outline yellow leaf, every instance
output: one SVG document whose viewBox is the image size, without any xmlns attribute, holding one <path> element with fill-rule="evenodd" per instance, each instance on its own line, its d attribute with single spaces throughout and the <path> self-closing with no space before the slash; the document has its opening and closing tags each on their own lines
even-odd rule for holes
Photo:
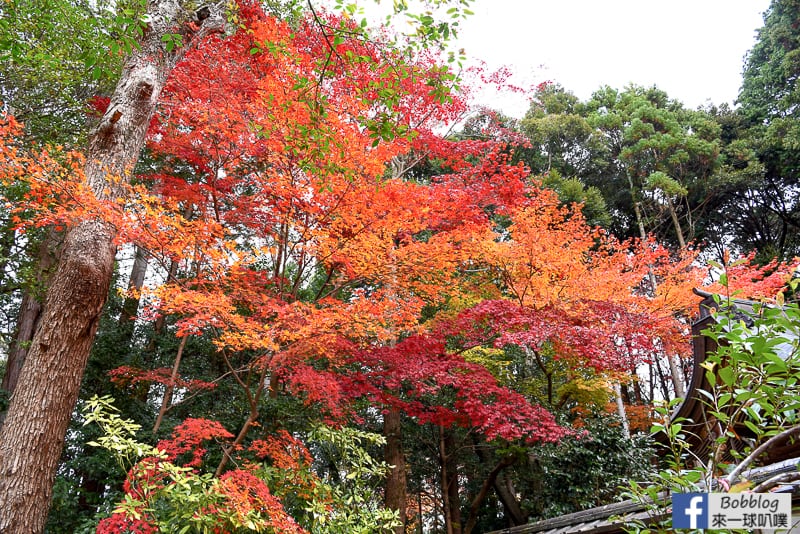
<svg viewBox="0 0 800 534">
<path fill-rule="evenodd" d="M 741 493 L 746 491 L 752 488 L 752 482 L 745 480 L 730 487 L 729 493 Z"/>
</svg>

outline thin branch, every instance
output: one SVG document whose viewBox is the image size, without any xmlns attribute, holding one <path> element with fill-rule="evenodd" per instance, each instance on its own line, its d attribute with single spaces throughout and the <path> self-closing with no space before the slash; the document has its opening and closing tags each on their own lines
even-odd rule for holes
<svg viewBox="0 0 800 534">
<path fill-rule="evenodd" d="M 171 374 L 169 383 L 167 383 L 159 412 L 153 428 L 152 433 L 155 435 L 160 427 L 164 416 L 171 404 L 175 383 L 177 379 L 179 368 L 183 353 L 188 338 L 188 334 L 184 334 L 179 345 Z"/>
<path fill-rule="evenodd" d="M 776 475 L 760 483 L 751 490 L 754 493 L 763 493 L 782 483 L 800 480 L 800 472 L 793 472 Z"/>
<path fill-rule="evenodd" d="M 737 481 L 744 470 L 756 459 L 762 454 L 782 440 L 795 435 L 800 435 L 800 425 L 796 425 L 787 429 L 772 437 L 754 450 L 750 455 L 737 465 L 735 469 L 724 479 L 729 485 L 733 485 Z"/>
</svg>

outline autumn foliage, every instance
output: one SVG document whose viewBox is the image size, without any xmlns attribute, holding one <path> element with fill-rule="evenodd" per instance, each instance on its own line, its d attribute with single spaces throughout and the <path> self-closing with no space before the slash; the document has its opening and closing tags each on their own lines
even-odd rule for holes
<svg viewBox="0 0 800 534">
<path fill-rule="evenodd" d="M 380 40 L 368 41 L 347 34 L 348 18 L 301 19 L 295 28 L 261 11 L 255 3 L 240 2 L 237 15 L 244 27 L 231 36 L 213 35 L 187 54 L 170 79 L 150 128 L 147 156 L 122 202 L 105 204 L 80 187 L 80 156 L 41 150 L 23 153 L 14 141 L 20 127 L 8 116 L 0 124 L 0 178 L 6 185 L 20 180 L 28 187 L 17 212 L 36 212 L 27 225 L 69 225 L 79 217 L 105 217 L 119 229 L 120 246 L 134 244 L 148 252 L 155 281 L 141 291 L 140 321 L 168 320 L 171 334 L 181 339 L 203 339 L 213 345 L 217 376 L 194 377 L 171 367 L 125 365 L 109 372 L 121 391 L 144 384 L 165 392 L 164 410 L 170 409 L 173 395 L 213 395 L 220 383 L 239 390 L 248 405 L 237 429 L 218 416 L 185 418 L 156 446 L 164 455 L 139 461 L 128 474 L 124 489 L 127 503 L 101 522 L 98 532 L 157 532 L 147 509 L 184 475 L 201 486 L 196 520 L 216 532 L 243 525 L 281 532 L 304 532 L 278 497 L 287 489 L 310 496 L 317 481 L 295 474 L 314 462 L 302 439 L 262 415 L 266 399 L 289 398 L 334 426 L 360 420 L 366 406 L 376 414 L 396 409 L 419 425 L 468 429 L 487 442 L 554 442 L 575 431 L 558 424 L 552 413 L 464 354 L 475 348 L 502 350 L 511 347 L 541 361 L 550 357 L 578 374 L 586 370 L 600 390 L 658 358 L 688 355 L 687 319 L 695 303 L 691 290 L 704 282 L 693 251 L 676 254 L 651 241 L 622 242 L 585 222 L 580 205 L 565 206 L 513 159 L 514 135 L 497 127 L 482 140 L 447 138 L 437 133 L 463 116 L 468 107 L 464 94 L 447 90 L 453 76 L 432 52 L 409 60 Z M 755 271 L 746 261 L 727 270 L 748 297 L 771 296 L 784 285 L 793 266 L 772 264 Z M 264 465 L 287 475 L 270 487 Z M 409 172 L 420 162 L 430 167 L 424 178 Z M 332 41 L 331 28 L 345 29 Z"/>
</svg>

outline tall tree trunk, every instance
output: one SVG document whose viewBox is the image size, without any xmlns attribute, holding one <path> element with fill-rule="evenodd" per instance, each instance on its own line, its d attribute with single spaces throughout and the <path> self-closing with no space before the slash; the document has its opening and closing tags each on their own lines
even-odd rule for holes
<svg viewBox="0 0 800 534">
<path fill-rule="evenodd" d="M 90 219 L 79 222 L 67 231 L 59 264 L 47 293 L 43 317 L 33 339 L 0 436 L 0 532 L 6 534 L 43 532 L 50 503 L 52 487 L 71 414 L 77 400 L 82 377 L 111 281 L 115 255 L 115 229 L 108 221 Z M 176 0 L 153 0 L 148 6 L 148 23 L 140 43 L 127 60 L 107 110 L 90 140 L 86 156 L 85 181 L 98 199 L 112 201 L 119 199 L 123 193 L 118 183 L 128 181 L 144 143 L 146 131 L 167 77 L 185 51 L 185 47 L 167 51 L 163 35 L 184 32 L 183 41 L 188 44 L 223 25 L 221 13 L 215 13 L 204 21 L 199 31 L 191 32 L 190 16 Z"/>
<path fill-rule="evenodd" d="M 392 467 L 386 481 L 384 503 L 386 508 L 399 511 L 401 525 L 395 529 L 395 534 L 404 534 L 407 520 L 406 513 L 406 499 L 407 487 L 405 458 L 402 443 L 401 414 L 398 409 L 390 408 L 384 416 L 383 434 L 386 439 L 384 458 L 385 462 Z"/>
<path fill-rule="evenodd" d="M 677 397 L 685 397 L 684 379 L 672 355 L 667 354 L 674 390 Z M 628 180 L 632 197 L 634 201 L 634 211 L 641 238 L 643 241 L 647 239 L 647 234 L 645 229 L 644 222 L 640 207 L 640 203 L 636 199 L 636 194 L 632 178 L 628 174 Z M 670 212 L 678 237 L 681 249 L 685 249 L 685 243 L 678 219 L 671 201 L 668 198 Z M 653 294 L 655 294 L 657 287 L 657 281 L 652 271 L 649 271 L 649 277 Z M 652 373 L 652 364 L 650 373 Z"/>
<path fill-rule="evenodd" d="M 676 360 L 681 356 L 668 354 L 666 356 L 669 364 L 670 372 L 674 388 L 675 396 L 678 398 L 685 398 L 686 394 L 684 383 L 685 381 L 681 370 Z"/>
<path fill-rule="evenodd" d="M 440 449 L 442 476 L 442 493 L 444 498 L 446 525 L 446 531 L 450 534 L 462 534 L 462 521 L 461 517 L 457 465 L 454 452 L 456 447 L 453 433 L 440 427 Z"/>
<path fill-rule="evenodd" d="M 20 305 L 15 333 L 9 348 L 6 364 L 5 374 L 0 387 L 10 395 L 14 393 L 32 339 L 37 328 L 42 310 L 42 305 L 35 295 L 29 291 L 25 291 Z M 6 415 L 3 411 L 3 420 Z"/>
<path fill-rule="evenodd" d="M 153 334 L 148 343 L 145 350 L 150 353 L 155 353 L 157 348 L 159 335 L 163 334 L 166 324 L 166 314 L 159 314 L 155 320 L 153 326 Z M 178 270 L 179 265 L 177 261 L 171 261 L 169 265 L 167 276 L 167 283 L 175 280 Z"/>
<path fill-rule="evenodd" d="M 623 434 L 626 438 L 630 438 L 630 428 L 624 405 L 624 401 L 622 395 L 621 385 L 618 381 L 614 383 L 615 402 L 616 400 L 617 413 L 620 419 L 622 426 Z"/>
<path fill-rule="evenodd" d="M 41 314 L 43 309 L 40 295 L 36 294 L 35 289 L 29 289 L 24 292 L 19 311 L 15 334 L 9 348 L 6 370 L 1 387 L 11 395 L 15 389 L 32 340 L 40 321 Z M 54 266 L 57 260 L 60 234 L 50 230 L 38 245 L 36 254 L 37 268 L 34 288 L 42 288 L 47 287 Z"/>
<path fill-rule="evenodd" d="M 128 294 L 124 301 L 118 321 L 120 334 L 118 344 L 121 350 L 130 351 L 130 355 L 134 353 L 134 339 L 135 329 L 141 297 L 140 293 L 143 286 L 149 264 L 150 253 L 145 249 L 137 245 L 135 248 L 134 259 L 128 284 Z M 132 392 L 132 396 L 137 400 L 143 403 L 147 401 L 149 386 L 145 382 L 136 385 Z M 158 320 L 163 321 L 163 317 L 159 316 Z M 154 343 L 155 334 L 151 340 Z"/>
<path fill-rule="evenodd" d="M 134 261 L 131 270 L 128 286 L 129 292 L 124 301 L 119 319 L 119 325 L 123 331 L 123 338 L 120 343 L 121 345 L 130 346 L 133 338 L 134 328 L 140 302 L 140 293 L 143 286 L 147 271 L 149 254 L 145 249 L 137 245 L 135 248 Z"/>
<path fill-rule="evenodd" d="M 678 238 L 679 246 L 682 249 L 686 248 L 686 243 L 683 231 L 680 224 L 675 207 L 671 199 L 667 195 L 667 204 L 669 213 Z"/>
<path fill-rule="evenodd" d="M 0 531 L 11 533 L 41 532 L 46 518 L 55 474 L 70 416 L 76 401 L 82 376 L 111 280 L 114 257 L 113 234 L 109 225 L 100 221 L 84 221 L 68 232 L 60 264 L 48 291 L 40 326 L 32 342 L 18 383 L 14 393 L 0 438 Z"/>
<path fill-rule="evenodd" d="M 29 291 L 25 291 L 20 306 L 15 334 L 10 346 L 6 366 L 6 371 L 2 381 L 2 389 L 11 395 L 16 387 L 28 350 L 31 341 L 38 326 L 43 304 Z"/>
<path fill-rule="evenodd" d="M 440 481 L 442 500 L 442 504 L 445 526 L 445 530 L 446 534 L 455 534 L 453 529 L 452 510 L 450 502 L 450 493 L 448 485 L 448 474 L 445 465 L 446 452 L 444 444 L 443 430 L 440 426 L 439 430 L 440 434 L 439 446 L 440 466 Z"/>
</svg>

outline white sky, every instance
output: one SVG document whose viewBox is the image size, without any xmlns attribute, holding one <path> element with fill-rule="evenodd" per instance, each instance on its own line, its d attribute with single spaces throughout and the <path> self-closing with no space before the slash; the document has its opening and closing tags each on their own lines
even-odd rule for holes
<svg viewBox="0 0 800 534">
<path fill-rule="evenodd" d="M 656 85 L 691 109 L 709 102 L 717 104 L 734 102 L 740 86 L 744 54 L 755 44 L 755 31 L 763 25 L 763 13 L 769 5 L 769 0 L 476 0 L 473 10 L 475 14 L 462 24 L 458 46 L 465 48 L 468 56 L 482 58 L 492 69 L 506 64 L 517 74 L 515 81 L 526 87 L 547 80 L 557 82 L 584 100 L 603 84 L 622 89 L 630 83 L 646 86 Z M 486 94 L 480 97 L 481 104 L 500 109 L 513 117 L 521 117 L 528 107 L 526 98 Z"/>
</svg>

